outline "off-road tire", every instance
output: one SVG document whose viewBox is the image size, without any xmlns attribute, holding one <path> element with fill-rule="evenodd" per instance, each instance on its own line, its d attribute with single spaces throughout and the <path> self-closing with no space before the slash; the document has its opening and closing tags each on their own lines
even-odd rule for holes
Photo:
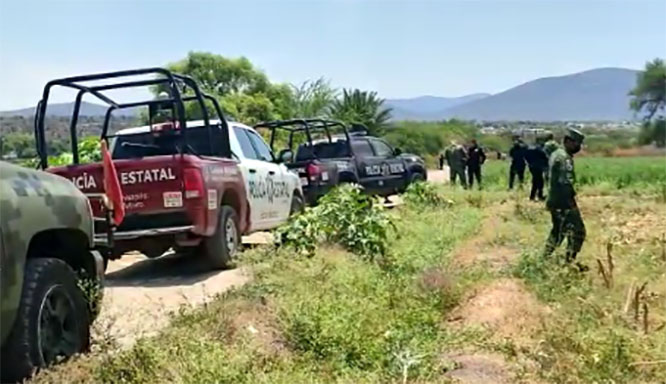
<svg viewBox="0 0 666 384">
<path fill-rule="evenodd" d="M 214 269 L 224 269 L 229 267 L 235 254 L 239 250 L 240 240 L 239 226 L 238 217 L 234 209 L 229 206 L 222 206 L 219 211 L 219 220 L 215 232 L 211 237 L 205 238 L 202 244 L 203 252 L 210 266 Z M 232 244 L 229 244 L 228 233 L 228 229 L 231 224 L 234 232 Z"/>
<path fill-rule="evenodd" d="M 305 203 L 303 197 L 296 193 L 294 193 L 292 198 L 289 217 L 290 216 L 291 216 L 299 213 L 303 211 L 305 206 Z"/>
<path fill-rule="evenodd" d="M 426 180 L 423 174 L 419 172 L 414 172 L 410 177 L 410 183 L 408 184 L 412 184 L 417 182 L 421 182 Z"/>
<path fill-rule="evenodd" d="M 90 314 L 83 294 L 77 284 L 77 278 L 75 272 L 62 260 L 51 258 L 28 259 L 25 268 L 23 285 L 19 307 L 14 322 L 13 327 L 5 343 L 2 347 L 1 364 L 2 371 L 0 375 L 2 382 L 14 382 L 30 375 L 38 369 L 55 362 L 45 360 L 40 343 L 40 317 L 47 296 L 54 288 L 69 301 L 70 306 L 71 319 L 74 319 L 72 332 L 75 338 L 74 343 L 75 353 L 88 350 L 90 342 Z"/>
</svg>

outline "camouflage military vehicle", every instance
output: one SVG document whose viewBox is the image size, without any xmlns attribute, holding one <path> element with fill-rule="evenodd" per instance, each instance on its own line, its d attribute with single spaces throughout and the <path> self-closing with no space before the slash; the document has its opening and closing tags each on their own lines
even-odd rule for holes
<svg viewBox="0 0 666 384">
<path fill-rule="evenodd" d="M 90 300 L 94 297 L 83 287 L 98 286 L 103 275 L 103 258 L 93 247 L 93 220 L 88 200 L 71 182 L 59 176 L 20 167 L 0 161 L 0 247 L 1 341 L 2 345 L 0 372 L 2 382 L 21 380 L 39 368 L 85 350 L 89 344 L 89 329 L 94 313 Z M 102 295 L 93 295 L 98 300 Z"/>
</svg>

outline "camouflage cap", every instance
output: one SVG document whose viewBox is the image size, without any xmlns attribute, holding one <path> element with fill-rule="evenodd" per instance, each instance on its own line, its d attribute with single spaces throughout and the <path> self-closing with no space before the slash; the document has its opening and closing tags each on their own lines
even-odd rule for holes
<svg viewBox="0 0 666 384">
<path fill-rule="evenodd" d="M 579 143 L 582 143 L 585 137 L 583 133 L 582 133 L 578 130 L 572 128 L 568 128 L 567 132 L 565 137 L 567 137 Z"/>
</svg>

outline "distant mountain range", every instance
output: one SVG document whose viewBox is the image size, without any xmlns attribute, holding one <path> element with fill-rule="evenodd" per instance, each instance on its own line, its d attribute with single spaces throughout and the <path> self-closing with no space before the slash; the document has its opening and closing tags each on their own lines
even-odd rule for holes
<svg viewBox="0 0 666 384">
<path fill-rule="evenodd" d="M 50 103 L 47 108 L 46 116 L 53 117 L 71 117 L 75 103 L 71 102 L 69 103 Z M 89 117 L 96 116 L 105 116 L 108 107 L 106 106 L 83 101 L 82 100 L 79 112 L 79 116 L 85 116 Z M 17 110 L 7 111 L 0 112 L 0 116 L 14 116 L 33 117 L 35 113 L 35 107 L 31 107 Z M 135 111 L 131 109 L 119 110 L 113 112 L 113 116 L 135 116 Z"/>
<path fill-rule="evenodd" d="M 477 93 L 459 97 L 448 97 L 424 96 L 408 99 L 387 99 L 384 104 L 392 108 L 392 115 L 394 120 L 438 120 L 445 116 L 447 111 L 456 106 L 485 98 L 492 95 L 485 93 Z"/>
<path fill-rule="evenodd" d="M 494 95 L 476 94 L 455 98 L 440 98 L 429 96 L 410 99 L 388 99 L 385 104 L 395 109 L 393 115 L 394 120 L 434 120 L 457 118 L 469 120 L 492 121 L 502 120 L 513 121 L 519 120 L 542 121 L 592 121 L 597 120 L 612 121 L 636 119 L 629 107 L 629 92 L 635 85 L 637 71 L 619 68 L 601 68 L 563 76 L 542 78 L 531 81 Z"/>
<path fill-rule="evenodd" d="M 635 85 L 637 71 L 629 69 L 615 68 L 601 68 L 563 76 L 540 78 L 496 94 L 479 93 L 458 97 L 447 97 L 425 96 L 407 99 L 387 99 L 385 104 L 393 109 L 393 120 L 439 120 L 451 118 L 458 118 L 468 120 L 491 121 L 505 120 L 510 121 L 522 120 L 527 121 L 614 121 L 636 119 L 629 107 L 629 92 Z M 71 116 L 73 103 L 49 104 L 46 116 Z M 105 114 L 106 106 L 83 102 L 81 108 L 81 116 L 101 116 Z M 34 107 L 12 111 L 0 112 L 0 116 L 34 116 Z M 114 115 L 132 116 L 136 112 L 131 110 L 114 111 Z"/>
</svg>

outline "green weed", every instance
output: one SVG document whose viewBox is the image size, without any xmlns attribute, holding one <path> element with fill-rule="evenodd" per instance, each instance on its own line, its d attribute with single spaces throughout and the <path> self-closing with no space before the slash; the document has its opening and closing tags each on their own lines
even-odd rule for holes
<svg viewBox="0 0 666 384">
<path fill-rule="evenodd" d="M 445 199 L 439 192 L 434 184 L 425 182 L 418 182 L 416 183 L 410 184 L 406 191 L 403 195 L 403 199 L 410 205 L 421 208 L 443 206 L 447 206 L 453 204 L 452 200 Z"/>
<path fill-rule="evenodd" d="M 353 185 L 344 185 L 335 189 L 321 199 L 316 207 L 307 209 L 284 226 L 277 232 L 280 245 L 291 247 L 300 253 L 312 256 L 316 249 L 317 245 L 323 242 L 340 245 L 370 261 L 386 254 L 387 243 L 393 224 L 381 204 L 376 203 L 373 198 L 363 193 L 359 186 Z"/>
</svg>

